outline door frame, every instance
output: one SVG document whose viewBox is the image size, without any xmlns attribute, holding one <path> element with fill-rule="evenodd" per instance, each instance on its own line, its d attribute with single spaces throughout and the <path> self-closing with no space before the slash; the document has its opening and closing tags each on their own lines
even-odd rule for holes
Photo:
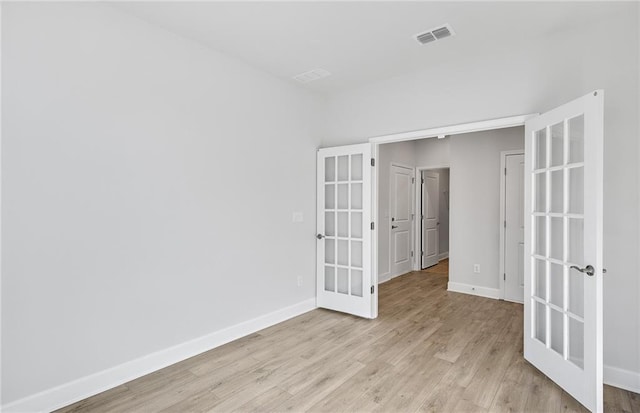
<svg viewBox="0 0 640 413">
<path fill-rule="evenodd" d="M 499 298 L 505 301 L 506 293 L 506 283 L 504 274 L 506 270 L 506 229 L 504 225 L 506 218 L 506 164 L 507 156 L 514 155 L 524 155 L 524 149 L 515 150 L 501 151 L 500 158 L 501 161 L 500 166 L 500 214 L 500 238 L 499 249 L 500 253 L 499 264 L 499 274 L 503 274 L 503 277 L 499 277 L 500 291 Z"/>
<path fill-rule="evenodd" d="M 443 135 L 450 135 L 486 131 L 520 126 L 524 126 L 526 120 L 539 115 L 539 113 L 526 114 L 492 119 L 430 128 L 422 130 L 410 131 L 372 137 L 368 140 L 372 145 L 372 157 L 375 165 L 372 172 L 372 210 L 373 230 L 371 242 L 372 248 L 371 261 L 371 281 L 375 289 L 372 299 L 372 318 L 377 318 L 378 314 L 378 235 L 380 219 L 378 206 L 379 198 L 378 182 L 379 164 L 379 148 L 381 144 L 433 138 Z"/>
<path fill-rule="evenodd" d="M 411 185 L 414 187 L 409 189 L 409 191 L 412 198 L 410 202 L 411 208 L 412 208 L 411 213 L 414 217 L 414 222 L 416 213 L 415 204 L 415 190 L 411 190 L 417 186 L 415 181 L 416 177 L 416 172 L 414 167 L 397 162 L 390 162 L 389 175 L 391 178 L 392 172 L 391 168 L 394 166 L 410 170 L 413 175 L 414 181 Z M 415 230 L 414 225 L 410 225 L 410 229 L 413 233 L 410 236 L 410 250 L 414 252 L 414 256 L 409 258 L 412 260 L 411 265 L 411 270 L 415 270 L 416 265 L 415 264 L 416 260 L 415 251 Z M 391 268 L 391 230 L 389 230 L 389 277 L 387 282 L 401 274 L 392 275 Z M 388 211 L 391 212 L 392 201 L 391 192 L 391 181 L 389 181 L 389 200 Z M 373 201 L 377 203 L 377 200 Z M 377 249 L 376 254 L 377 256 Z"/>
<path fill-rule="evenodd" d="M 416 180 L 418 176 L 422 177 L 422 172 L 425 171 L 439 169 L 447 169 L 451 170 L 450 164 L 437 164 L 433 165 L 422 166 L 416 167 Z M 421 220 L 415 219 L 415 225 L 414 232 L 416 235 L 414 239 L 415 246 L 421 245 L 422 228 L 422 224 Z M 415 196 L 416 202 L 415 209 L 416 211 L 421 210 L 421 188 L 416 183 L 416 187 Z M 416 264 L 414 267 L 414 271 L 421 271 L 422 259 L 416 260 Z"/>
</svg>

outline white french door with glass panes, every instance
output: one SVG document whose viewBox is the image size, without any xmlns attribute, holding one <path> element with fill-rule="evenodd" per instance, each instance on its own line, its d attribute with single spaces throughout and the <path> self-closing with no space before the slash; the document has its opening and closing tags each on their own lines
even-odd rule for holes
<svg viewBox="0 0 640 413">
<path fill-rule="evenodd" d="M 371 288 L 372 284 L 371 259 L 371 209 L 372 205 L 371 192 L 371 143 L 319 149 L 317 159 L 317 285 L 316 292 L 317 306 L 368 318 L 373 318 L 372 299 L 374 292 Z"/>
<path fill-rule="evenodd" d="M 603 309 L 602 296 L 603 274 L 602 243 L 603 199 L 603 91 L 599 90 L 525 122 L 525 132 L 525 292 L 524 357 L 591 411 L 603 411 L 602 359 Z"/>
</svg>

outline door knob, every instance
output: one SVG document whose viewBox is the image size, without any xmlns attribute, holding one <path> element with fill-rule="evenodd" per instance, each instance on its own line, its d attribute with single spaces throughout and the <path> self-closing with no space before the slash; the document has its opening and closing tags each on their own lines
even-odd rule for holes
<svg viewBox="0 0 640 413">
<path fill-rule="evenodd" d="M 391 228 L 394 229 L 398 228 L 398 226 L 392 225 Z"/>
<path fill-rule="evenodd" d="M 320 240 L 324 238 L 325 238 L 325 236 L 321 234 L 317 234 L 316 237 L 319 241 Z"/>
<path fill-rule="evenodd" d="M 588 276 L 592 276 L 595 274 L 595 270 L 593 266 L 592 265 L 588 265 L 584 268 L 580 268 L 577 266 L 572 266 L 569 268 L 574 269 L 582 273 L 586 273 Z M 603 271 L 606 272 L 606 271 L 607 270 Z"/>
</svg>

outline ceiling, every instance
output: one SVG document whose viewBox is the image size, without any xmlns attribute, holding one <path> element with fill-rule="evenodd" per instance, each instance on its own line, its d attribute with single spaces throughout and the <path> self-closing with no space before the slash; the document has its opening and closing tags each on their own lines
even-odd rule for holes
<svg viewBox="0 0 640 413">
<path fill-rule="evenodd" d="M 321 68 L 332 72 L 331 76 L 303 85 L 314 91 L 327 94 L 336 93 L 455 59 L 462 55 L 470 56 L 503 53 L 574 27 L 592 24 L 605 15 L 619 12 L 617 5 L 611 2 L 455 2 L 308 2 L 144 2 L 115 2 L 115 7 L 261 69 L 273 75 L 295 83 L 293 76 L 312 69 Z M 421 46 L 414 38 L 416 34 L 436 27 L 448 22 L 458 35 Z"/>
</svg>

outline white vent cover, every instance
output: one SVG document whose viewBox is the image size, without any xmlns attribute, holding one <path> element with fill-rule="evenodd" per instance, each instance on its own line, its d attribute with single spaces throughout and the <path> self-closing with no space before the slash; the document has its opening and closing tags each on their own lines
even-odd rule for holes
<svg viewBox="0 0 640 413">
<path fill-rule="evenodd" d="M 320 69 L 315 69 L 293 76 L 293 79 L 301 83 L 307 83 L 332 75 L 328 70 L 318 68 Z"/>
<path fill-rule="evenodd" d="M 455 35 L 455 33 L 449 24 L 445 24 L 445 25 L 432 29 L 428 31 L 417 34 L 415 37 L 418 42 L 422 44 L 430 43 L 431 42 Z"/>
</svg>

